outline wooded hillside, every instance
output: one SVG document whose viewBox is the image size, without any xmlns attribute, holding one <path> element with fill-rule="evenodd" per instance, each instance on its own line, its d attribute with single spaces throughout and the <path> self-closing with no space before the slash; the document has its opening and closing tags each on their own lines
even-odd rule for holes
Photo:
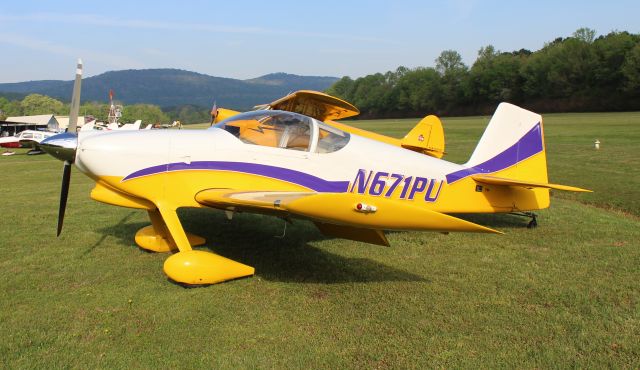
<svg viewBox="0 0 640 370">
<path fill-rule="evenodd" d="M 640 35 L 626 32 L 613 32 L 596 38 L 594 29 L 580 28 L 571 37 L 554 39 L 535 53 L 525 49 L 509 52 L 498 51 L 491 45 L 480 48 L 477 59 L 470 68 L 464 64 L 459 53 L 453 50 L 444 50 L 435 61 L 435 67 L 422 67 L 411 69 L 400 67 L 395 71 L 370 75 L 354 80 L 345 76 L 329 88 L 327 92 L 351 102 L 361 110 L 361 117 L 413 117 L 432 113 L 444 115 L 466 115 L 491 113 L 499 102 L 506 101 L 540 112 L 607 111 L 640 110 Z"/>
</svg>

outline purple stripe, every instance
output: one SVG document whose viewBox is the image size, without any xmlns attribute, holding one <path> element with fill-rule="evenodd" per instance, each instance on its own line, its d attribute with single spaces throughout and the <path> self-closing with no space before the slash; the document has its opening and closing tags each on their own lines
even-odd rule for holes
<svg viewBox="0 0 640 370">
<path fill-rule="evenodd" d="M 139 177 L 166 172 L 190 170 L 213 170 L 230 171 L 258 175 L 286 181 L 300 185 L 318 192 L 346 192 L 348 187 L 349 181 L 328 181 L 312 175 L 302 172 L 284 168 L 260 164 L 240 162 L 204 161 L 194 161 L 189 164 L 180 162 L 150 167 L 131 173 L 121 181 L 125 181 Z"/>
<path fill-rule="evenodd" d="M 510 147 L 494 157 L 478 165 L 451 173 L 446 176 L 447 182 L 450 184 L 471 175 L 479 173 L 493 173 L 509 167 L 538 153 L 543 150 L 542 137 L 542 133 L 540 123 L 537 123 L 532 129 L 523 136 L 520 140 Z"/>
</svg>

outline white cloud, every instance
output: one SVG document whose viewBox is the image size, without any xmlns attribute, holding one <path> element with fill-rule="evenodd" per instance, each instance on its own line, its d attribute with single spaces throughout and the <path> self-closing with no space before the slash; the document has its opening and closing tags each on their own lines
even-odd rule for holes
<svg viewBox="0 0 640 370">
<path fill-rule="evenodd" d="M 387 43 L 394 43 L 390 40 L 381 38 L 364 36 L 324 33 L 270 29 L 258 27 L 231 26 L 198 23 L 167 21 L 155 21 L 136 19 L 111 18 L 101 15 L 77 13 L 73 14 L 51 13 L 33 13 L 21 15 L 0 15 L 0 22 L 36 22 L 59 23 L 82 25 L 104 26 L 133 29 L 146 29 L 176 31 L 187 30 L 191 31 L 215 33 L 262 35 L 297 36 L 301 37 L 337 39 L 356 42 Z"/>
<path fill-rule="evenodd" d="M 144 65 L 136 60 L 126 56 L 116 55 L 87 49 L 83 49 L 71 47 L 62 44 L 58 44 L 43 40 L 11 33 L 0 32 L 0 44 L 7 44 L 16 46 L 22 48 L 34 50 L 40 52 L 70 57 L 74 59 L 81 58 L 88 61 L 105 65 L 109 67 L 121 69 L 126 68 L 144 68 Z"/>
</svg>

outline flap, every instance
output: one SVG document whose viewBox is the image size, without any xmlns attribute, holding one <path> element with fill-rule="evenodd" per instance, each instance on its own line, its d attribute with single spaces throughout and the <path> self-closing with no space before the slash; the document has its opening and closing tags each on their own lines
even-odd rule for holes
<svg viewBox="0 0 640 370">
<path fill-rule="evenodd" d="M 207 189 L 196 194 L 195 199 L 198 203 L 214 208 L 225 209 L 234 209 L 238 208 L 248 210 L 268 210 L 276 212 L 287 212 L 285 205 L 290 202 L 316 193 L 296 192 L 250 191 L 240 191 L 232 189 Z"/>
<path fill-rule="evenodd" d="M 271 109 L 288 111 L 303 114 L 317 119 L 321 121 L 330 120 L 335 120 L 354 116 L 360 113 L 356 107 L 349 103 L 340 99 L 320 92 L 308 90 L 299 90 L 275 101 L 270 104 Z"/>
<path fill-rule="evenodd" d="M 389 242 L 382 230 L 360 228 L 348 226 L 329 224 L 321 222 L 313 222 L 324 235 L 373 244 L 385 246 L 390 246 Z"/>
<path fill-rule="evenodd" d="M 523 180 L 519 180 L 496 177 L 483 175 L 473 175 L 472 177 L 476 182 L 480 183 L 496 185 L 513 186 L 523 187 L 528 188 L 545 188 L 561 190 L 565 191 L 582 192 L 593 192 L 590 190 L 575 187 L 557 184 L 535 182 Z"/>
</svg>

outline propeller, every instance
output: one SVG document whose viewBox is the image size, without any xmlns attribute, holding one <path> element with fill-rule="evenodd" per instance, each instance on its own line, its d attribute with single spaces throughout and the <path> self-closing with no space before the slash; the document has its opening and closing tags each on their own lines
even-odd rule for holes
<svg viewBox="0 0 640 370">
<path fill-rule="evenodd" d="M 64 162 L 62 184 L 61 189 L 57 228 L 57 237 L 61 233 L 68 195 L 71 175 L 71 168 L 75 160 L 78 143 L 78 138 L 77 134 L 68 132 L 52 136 L 42 141 L 40 147 L 46 152 L 54 157 L 63 161 Z"/>
<path fill-rule="evenodd" d="M 57 232 L 56 236 L 59 236 L 62 230 L 64 218 L 68 196 L 70 181 L 71 171 L 71 167 L 72 163 L 66 160 L 64 163 L 62 184 L 61 188 L 59 210 L 58 215 Z"/>
<path fill-rule="evenodd" d="M 83 64 L 80 58 L 78 61 L 72 97 L 69 119 L 69 125 L 66 132 L 52 136 L 44 140 L 40 143 L 40 147 L 46 152 L 56 158 L 64 162 L 62 183 L 60 197 L 57 227 L 57 236 L 59 236 L 62 230 L 68 195 L 71 176 L 71 169 L 72 165 L 75 161 L 78 144 L 77 125 L 77 121 L 79 110 L 82 73 Z"/>
</svg>

